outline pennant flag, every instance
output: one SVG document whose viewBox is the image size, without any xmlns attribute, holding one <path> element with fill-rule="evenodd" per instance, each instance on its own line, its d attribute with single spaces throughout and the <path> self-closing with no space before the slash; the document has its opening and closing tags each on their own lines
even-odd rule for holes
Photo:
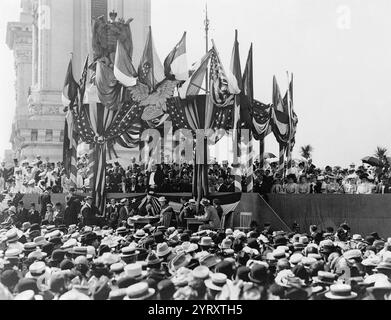
<svg viewBox="0 0 391 320">
<path fill-rule="evenodd" d="M 68 178 L 72 181 L 73 185 L 76 186 L 77 180 L 77 158 L 78 136 L 74 123 L 72 111 L 68 110 L 65 121 L 64 141 L 63 150 L 64 167 L 67 173 Z"/>
<path fill-rule="evenodd" d="M 279 86 L 278 84 L 275 76 L 273 76 L 273 104 L 276 110 L 283 112 L 288 111 L 286 107 L 283 106 L 282 99 Z"/>
<path fill-rule="evenodd" d="M 241 98 L 238 93 L 234 98 L 234 141 L 236 141 L 236 150 L 234 150 L 234 162 L 236 162 L 237 158 L 241 156 L 241 135 L 239 130 L 241 130 L 241 113 L 240 115 L 241 107 Z M 235 39 L 231 59 L 230 67 L 230 71 L 236 82 L 236 84 L 242 87 L 242 77 L 240 59 L 238 37 L 238 33 L 235 29 Z M 242 191 L 242 184 L 241 186 L 242 179 L 242 175 L 238 167 L 233 169 L 234 176 L 234 180 L 235 192 L 239 192 Z M 248 182 L 246 176 L 246 182 Z M 251 182 L 252 185 L 252 179 Z"/>
<path fill-rule="evenodd" d="M 203 56 L 201 60 L 193 64 L 192 69 L 191 67 L 190 74 L 191 74 L 189 78 L 178 90 L 179 95 L 181 99 L 187 99 L 185 98 L 198 95 L 202 88 L 202 84 L 205 78 L 209 61 L 213 50 L 212 49 Z"/>
<path fill-rule="evenodd" d="M 226 73 L 219 57 L 217 50 L 213 42 L 213 49 L 211 54 L 210 87 L 210 94 L 213 102 L 216 106 L 221 107 L 225 107 L 230 104 L 231 104 L 234 99 L 234 95 L 236 95 L 241 92 L 238 86 L 238 82 L 232 74 L 229 77 Z M 241 79 L 241 73 L 240 76 Z"/>
<path fill-rule="evenodd" d="M 87 55 L 84 66 L 82 74 L 79 85 L 80 101 L 81 102 L 80 105 L 83 105 L 84 101 L 84 96 L 86 91 L 86 87 L 88 74 L 88 69 L 89 63 L 88 65 L 89 60 L 89 56 Z"/>
<path fill-rule="evenodd" d="M 131 58 L 126 51 L 123 45 L 120 41 L 117 41 L 117 47 L 114 68 L 114 74 L 117 80 L 126 87 L 131 87 L 137 84 L 137 73 L 132 63 Z"/>
<path fill-rule="evenodd" d="M 68 122 L 66 117 L 65 119 L 64 131 L 63 150 L 63 159 L 64 167 L 68 177 L 69 177 L 70 163 L 71 163 L 70 154 L 69 149 L 70 151 L 71 145 L 71 140 L 70 142 L 71 137 L 69 136 L 68 129 Z"/>
<path fill-rule="evenodd" d="M 164 80 L 164 69 L 162 64 L 158 56 L 154 47 L 152 36 L 152 31 L 150 26 L 149 28 L 149 32 L 141 61 L 138 69 L 139 81 L 144 84 L 148 85 L 150 92 L 154 90 L 160 82 Z"/>
<path fill-rule="evenodd" d="M 166 78 L 170 78 L 174 77 L 177 81 L 185 81 L 189 78 L 188 69 L 186 49 L 186 33 L 185 31 L 182 38 L 180 41 L 170 53 L 167 57 L 164 62 L 164 69 Z"/>
<path fill-rule="evenodd" d="M 245 69 L 243 76 L 243 82 L 242 80 L 243 86 L 243 93 L 249 100 L 252 105 L 254 99 L 253 80 L 253 44 L 251 44 L 246 64 Z"/>
<path fill-rule="evenodd" d="M 62 96 L 62 102 L 64 106 L 64 107 L 68 107 L 73 108 L 73 106 L 77 98 L 78 92 L 78 85 L 74 78 L 73 74 L 72 63 L 72 59 L 71 57 L 68 67 L 63 89 Z"/>
</svg>

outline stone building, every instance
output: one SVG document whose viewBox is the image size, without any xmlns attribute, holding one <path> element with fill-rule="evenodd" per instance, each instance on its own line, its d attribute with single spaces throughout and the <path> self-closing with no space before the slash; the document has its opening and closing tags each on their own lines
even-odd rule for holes
<svg viewBox="0 0 391 320">
<path fill-rule="evenodd" d="M 118 13 L 118 18 L 135 18 L 131 25 L 134 46 L 133 59 L 137 66 L 141 57 L 148 31 L 148 27 L 151 23 L 151 8 L 150 0 L 21 0 L 21 12 L 19 22 L 8 22 L 7 35 L 7 44 L 14 53 L 16 77 L 16 107 L 15 116 L 12 128 L 11 139 L 14 158 L 23 159 L 34 159 L 38 154 L 44 159 L 48 157 L 52 162 L 62 160 L 62 144 L 64 136 L 64 116 L 61 96 L 67 67 L 72 52 L 74 76 L 77 81 L 80 77 L 85 59 L 89 53 L 92 58 L 92 50 L 91 31 L 93 18 L 102 15 L 108 16 L 108 13 L 114 10 Z"/>
</svg>

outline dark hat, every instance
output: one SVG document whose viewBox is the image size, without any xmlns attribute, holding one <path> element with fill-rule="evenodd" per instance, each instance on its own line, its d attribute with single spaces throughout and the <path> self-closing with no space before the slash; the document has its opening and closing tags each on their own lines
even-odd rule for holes
<svg viewBox="0 0 391 320">
<path fill-rule="evenodd" d="M 37 280 L 33 278 L 24 278 L 20 279 L 16 287 L 16 291 L 19 293 L 20 293 L 27 290 L 33 290 L 35 294 L 38 294 L 39 292 L 37 285 Z"/>
<path fill-rule="evenodd" d="M 215 272 L 222 273 L 226 275 L 228 279 L 231 279 L 235 272 L 233 264 L 231 262 L 224 260 L 220 262 L 215 266 Z"/>
<path fill-rule="evenodd" d="M 247 242 L 247 246 L 250 248 L 259 250 L 259 245 L 256 238 L 249 238 Z"/>
<path fill-rule="evenodd" d="M 175 286 L 171 280 L 162 280 L 157 284 L 157 288 L 159 292 L 161 301 L 162 300 L 169 300 L 173 297 L 176 290 Z"/>
<path fill-rule="evenodd" d="M 138 282 L 138 280 L 136 280 L 136 278 L 129 276 L 122 276 L 117 280 L 117 284 L 118 288 L 123 289 L 121 288 L 126 288 Z"/>
<path fill-rule="evenodd" d="M 92 292 L 93 299 L 96 300 L 106 300 L 110 297 L 109 296 L 111 290 L 108 284 L 109 283 L 109 279 L 106 277 L 101 277 Z"/>
<path fill-rule="evenodd" d="M 251 270 L 247 267 L 245 266 L 241 266 L 237 268 L 236 272 L 236 276 L 237 278 L 246 282 L 250 282 L 250 280 L 248 276 Z"/>
<path fill-rule="evenodd" d="M 156 231 L 153 236 L 153 239 L 154 237 L 156 243 L 160 243 L 164 242 L 163 232 L 159 231 Z"/>
<path fill-rule="evenodd" d="M 60 292 L 65 286 L 65 277 L 64 273 L 59 272 L 52 274 L 52 275 L 50 279 L 50 290 L 55 293 L 60 293 Z"/>
<path fill-rule="evenodd" d="M 365 242 L 366 242 L 370 245 L 374 244 L 373 243 L 376 239 L 371 235 L 365 237 Z"/>
<path fill-rule="evenodd" d="M 258 263 L 254 263 L 248 275 L 249 280 L 257 284 L 263 284 L 267 281 L 268 275 L 268 268 L 263 264 Z"/>
<path fill-rule="evenodd" d="M 42 246 L 42 252 L 44 252 L 49 256 L 51 255 L 54 249 L 54 244 L 50 242 Z"/>
<path fill-rule="evenodd" d="M 183 242 L 189 242 L 190 240 L 190 235 L 188 233 L 184 233 L 180 235 L 180 241 Z"/>
<path fill-rule="evenodd" d="M 29 230 L 30 234 L 32 231 L 38 230 L 36 231 L 41 231 L 41 228 L 39 224 L 35 223 L 36 224 L 32 224 Z"/>
<path fill-rule="evenodd" d="M 98 235 L 97 237 L 96 233 L 92 232 L 88 232 L 84 234 L 81 237 L 81 243 L 84 244 L 88 245 L 90 243 L 96 240 L 97 238 L 98 240 Z"/>
<path fill-rule="evenodd" d="M 18 283 L 19 279 L 18 272 L 15 270 L 5 270 L 1 275 L 0 282 L 6 286 L 10 288 L 11 287 L 13 287 Z"/>
<path fill-rule="evenodd" d="M 65 252 L 66 251 L 59 249 L 57 249 L 52 252 L 52 253 L 50 261 L 52 262 L 59 263 L 64 260 Z"/>
<path fill-rule="evenodd" d="M 70 260 L 67 259 L 63 260 L 60 264 L 60 269 L 63 270 L 70 270 L 74 268 L 74 263 Z"/>
<path fill-rule="evenodd" d="M 282 246 L 286 245 L 288 240 L 286 239 L 287 238 L 281 235 L 279 235 L 275 237 L 274 236 L 273 243 L 275 247 Z"/>
<path fill-rule="evenodd" d="M 288 288 L 285 294 L 286 298 L 287 298 L 290 300 L 307 300 L 309 295 L 308 291 L 302 288 L 292 287 L 294 288 Z"/>
<path fill-rule="evenodd" d="M 150 267 L 148 266 L 153 266 L 158 264 L 162 262 L 162 259 L 158 258 L 154 252 L 152 250 L 148 255 L 146 259 L 147 266 Z"/>
<path fill-rule="evenodd" d="M 376 239 L 374 240 L 381 240 L 381 239 L 377 232 L 372 232 L 370 235 Z"/>
</svg>

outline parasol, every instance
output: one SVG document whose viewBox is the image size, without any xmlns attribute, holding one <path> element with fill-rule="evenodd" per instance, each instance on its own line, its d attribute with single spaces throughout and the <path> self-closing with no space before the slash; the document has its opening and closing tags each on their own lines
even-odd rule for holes
<svg viewBox="0 0 391 320">
<path fill-rule="evenodd" d="M 366 157 L 365 156 L 362 160 L 363 163 L 366 163 L 373 166 L 381 167 L 383 166 L 382 162 L 378 159 L 374 157 L 370 156 Z"/>
</svg>

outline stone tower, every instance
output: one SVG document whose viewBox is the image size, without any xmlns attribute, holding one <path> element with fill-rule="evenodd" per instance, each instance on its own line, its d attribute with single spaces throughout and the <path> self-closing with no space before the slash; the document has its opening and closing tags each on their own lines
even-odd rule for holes
<svg viewBox="0 0 391 320">
<path fill-rule="evenodd" d="M 39 154 L 44 159 L 48 157 L 51 162 L 62 161 L 62 145 L 64 134 L 64 116 L 61 96 L 67 67 L 72 52 L 73 56 L 73 69 L 76 82 L 80 78 L 85 58 L 89 53 L 92 58 L 92 49 L 91 32 L 93 18 L 101 15 L 105 15 L 114 10 L 118 13 L 119 18 L 135 18 L 131 25 L 133 37 L 134 51 L 133 58 L 135 65 L 139 63 L 147 36 L 148 27 L 151 23 L 151 7 L 150 0 L 21 0 L 21 12 L 19 22 L 9 22 L 7 32 L 7 44 L 14 53 L 16 74 L 16 109 L 11 138 L 14 155 L 17 159 L 34 158 Z"/>
</svg>

